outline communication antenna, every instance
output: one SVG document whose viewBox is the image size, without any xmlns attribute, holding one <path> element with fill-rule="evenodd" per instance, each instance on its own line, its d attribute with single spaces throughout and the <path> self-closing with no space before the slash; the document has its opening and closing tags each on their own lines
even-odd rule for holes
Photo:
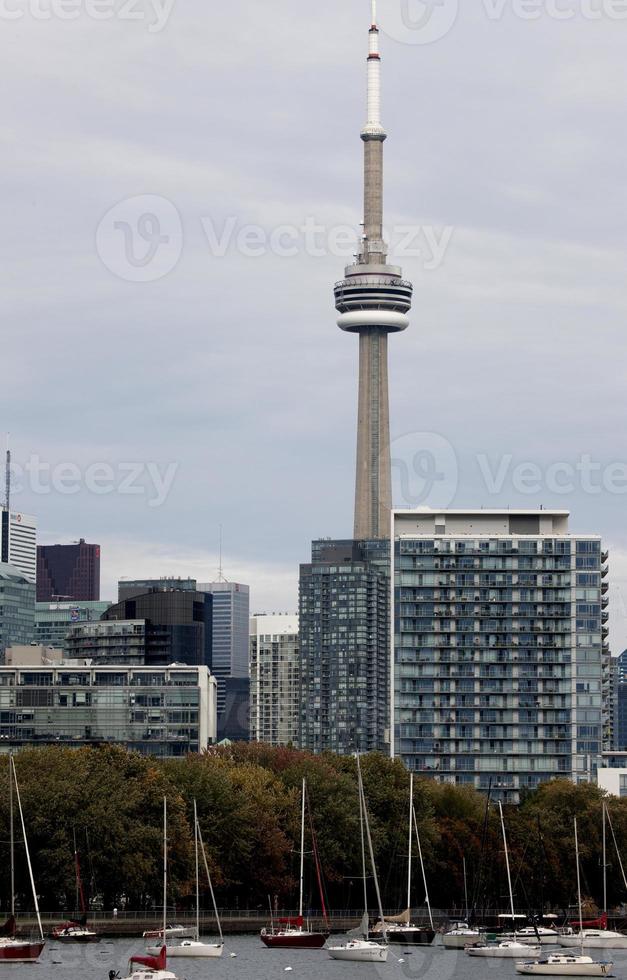
<svg viewBox="0 0 627 980">
<path fill-rule="evenodd" d="M 11 454 L 9 442 L 10 433 L 7 433 L 6 467 L 5 474 L 5 505 L 8 513 L 10 510 L 11 480 Z"/>
<path fill-rule="evenodd" d="M 223 566 L 223 526 L 219 524 L 219 559 L 218 578 L 218 582 L 226 582 L 228 581 L 224 575 Z"/>
</svg>

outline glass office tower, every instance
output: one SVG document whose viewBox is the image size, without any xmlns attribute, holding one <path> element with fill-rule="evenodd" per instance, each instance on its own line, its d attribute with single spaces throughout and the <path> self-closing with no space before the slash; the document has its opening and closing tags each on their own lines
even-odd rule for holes
<svg viewBox="0 0 627 980">
<path fill-rule="evenodd" d="M 519 802 L 521 791 L 558 776 L 583 781 L 594 776 L 603 741 L 603 686 L 609 663 L 607 636 L 607 558 L 599 537 L 569 534 L 567 512 L 465 511 L 400 511 L 394 513 L 392 710 L 394 719 L 392 754 L 401 758 L 409 768 L 445 782 L 474 785 L 508 802 Z"/>
</svg>

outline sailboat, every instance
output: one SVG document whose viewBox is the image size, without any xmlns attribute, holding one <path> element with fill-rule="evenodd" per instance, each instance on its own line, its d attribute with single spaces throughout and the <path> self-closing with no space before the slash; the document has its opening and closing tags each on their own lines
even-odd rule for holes
<svg viewBox="0 0 627 980">
<path fill-rule="evenodd" d="M 202 837 L 198 820 L 196 799 L 194 802 L 195 854 L 196 898 L 196 925 L 193 939 L 184 939 L 178 944 L 170 946 L 168 952 L 169 958 L 217 958 L 222 956 L 224 947 L 221 925 Z M 209 943 L 200 941 L 200 896 L 199 873 L 199 846 L 202 850 L 202 854 L 220 937 L 220 943 Z M 160 954 L 160 949 L 156 947 L 147 949 L 150 954 L 156 955 Z"/>
<path fill-rule="evenodd" d="M 470 914 L 468 896 L 468 891 L 466 858 L 463 857 L 464 894 L 465 898 L 466 919 L 451 923 L 449 927 L 442 937 L 442 945 L 446 948 L 452 949 L 463 948 L 481 939 L 481 934 L 479 930 L 469 925 Z"/>
<path fill-rule="evenodd" d="M 76 842 L 76 834 L 74 834 L 74 855 L 77 901 L 77 907 L 80 903 L 81 916 L 56 926 L 52 929 L 51 937 L 55 940 L 62 943 L 93 943 L 101 941 L 99 935 L 87 926 L 87 911 L 81 873 L 79 855 Z"/>
<path fill-rule="evenodd" d="M 466 954 L 476 957 L 515 958 L 520 956 L 539 957 L 541 952 L 540 946 L 530 946 L 520 941 L 514 932 L 514 939 L 505 939 L 497 943 L 482 943 L 465 947 Z M 516 923 L 508 848 L 504 821 L 502 804 L 499 800 L 499 810 L 505 855 L 511 913 L 511 920 Z"/>
<path fill-rule="evenodd" d="M 262 942 L 269 948 L 287 948 L 318 949 L 323 947 L 330 932 L 313 931 L 308 928 L 304 928 L 303 905 L 304 873 L 305 816 L 306 796 L 306 779 L 302 779 L 300 867 L 299 913 L 297 918 L 293 919 L 280 920 L 281 929 L 275 930 L 273 926 L 270 931 L 263 929 L 260 935 Z M 320 872 L 318 860 L 317 849 L 314 841 L 314 855 L 319 885 L 320 883 Z M 320 895 L 323 908 L 323 914 L 326 920 L 326 910 L 324 906 L 324 898 L 320 887 Z"/>
<path fill-rule="evenodd" d="M 574 817 L 574 826 L 579 914 L 580 934 L 578 938 L 580 947 L 580 954 L 556 952 L 548 955 L 544 958 L 536 961 L 516 962 L 516 969 L 518 973 L 528 975 L 586 977 L 604 977 L 611 973 L 613 966 L 613 962 L 599 962 L 584 954 L 584 941 L 583 914 L 581 894 L 579 850 L 578 840 L 577 819 Z"/>
<path fill-rule="evenodd" d="M 615 845 L 616 840 L 606 804 L 603 803 L 602 811 L 603 825 L 602 845 L 603 863 L 603 913 L 599 921 L 595 923 L 578 922 L 581 934 L 563 935 L 558 938 L 559 945 L 565 948 L 577 947 L 581 945 L 581 941 L 583 937 L 583 945 L 588 948 L 627 949 L 627 936 L 622 933 L 607 929 L 607 867 L 606 844 L 606 823 L 609 821 Z M 616 848 L 618 857 L 624 877 L 624 871 L 617 845 Z"/>
<path fill-rule="evenodd" d="M 133 972 L 124 980 L 178 980 L 175 974 L 167 970 L 167 950 L 165 940 L 157 956 L 143 955 L 132 956 L 129 962 L 129 969 Z M 164 796 L 163 807 L 163 935 L 165 938 L 166 932 L 167 908 L 167 800 Z M 118 974 L 110 970 L 109 980 L 119 980 Z M 132 970 L 135 965 L 140 968 Z"/>
<path fill-rule="evenodd" d="M 43 950 L 45 943 L 26 832 L 18 782 L 13 755 L 9 754 L 9 795 L 10 827 L 10 873 L 11 895 L 11 913 L 7 921 L 0 930 L 0 962 L 37 962 Z M 16 938 L 15 896 L 15 849 L 14 834 L 13 789 L 15 784 L 15 789 L 33 898 L 39 930 L 40 938 L 35 941 L 24 940 Z"/>
<path fill-rule="evenodd" d="M 385 921 L 388 942 L 392 944 L 411 945 L 430 945 L 435 937 L 435 933 L 424 866 L 421 844 L 414 807 L 413 778 L 413 773 L 410 773 L 408 858 L 407 909 L 398 916 L 387 917 Z M 413 836 L 415 830 L 427 906 L 431 926 L 417 926 L 411 923 L 411 896 Z M 380 920 L 370 932 L 370 938 L 379 938 L 382 933 L 384 923 Z"/>
<path fill-rule="evenodd" d="M 328 947 L 329 954 L 333 959 L 360 962 L 385 962 L 388 956 L 387 935 L 375 862 L 371 835 L 361 773 L 360 757 L 358 753 L 357 762 L 360 822 L 361 851 L 364 894 L 364 914 L 361 924 L 360 931 L 363 938 L 355 938 L 342 945 Z M 369 924 L 364 827 L 365 826 L 373 875 L 377 897 L 380 920 L 382 924 L 382 942 L 369 939 Z"/>
</svg>

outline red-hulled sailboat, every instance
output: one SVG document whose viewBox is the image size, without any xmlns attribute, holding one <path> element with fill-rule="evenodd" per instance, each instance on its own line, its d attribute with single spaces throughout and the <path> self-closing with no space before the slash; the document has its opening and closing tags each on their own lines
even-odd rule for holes
<svg viewBox="0 0 627 980">
<path fill-rule="evenodd" d="M 303 778 L 302 789 L 301 829 L 299 916 L 291 918 L 282 918 L 278 920 L 278 928 L 272 923 L 270 931 L 264 929 L 261 933 L 261 940 L 269 948 L 317 949 L 323 947 L 330 933 L 329 930 L 323 931 L 313 931 L 309 927 L 305 928 L 305 922 L 303 914 L 304 854 L 306 791 L 306 782 Z M 320 866 L 315 835 L 312 824 L 311 828 L 312 840 L 312 847 L 324 919 L 326 924 L 327 916 L 323 893 Z"/>
<path fill-rule="evenodd" d="M 77 906 L 80 902 L 81 915 L 76 917 L 54 927 L 51 934 L 52 938 L 61 943 L 77 943 L 82 944 L 99 942 L 100 938 L 96 932 L 88 927 L 87 920 L 87 907 L 81 873 L 79 853 L 76 842 L 76 836 L 74 833 L 74 855 L 76 886 Z"/>
<path fill-rule="evenodd" d="M 27 839 L 18 783 L 13 756 L 9 755 L 10 859 L 11 893 L 11 913 L 7 921 L 0 930 L 0 962 L 34 962 L 38 960 L 45 944 Z M 15 871 L 14 848 L 13 791 L 14 784 L 16 794 L 33 897 L 39 929 L 39 939 L 34 941 L 18 938 L 16 934 L 17 928 L 15 913 Z"/>
</svg>

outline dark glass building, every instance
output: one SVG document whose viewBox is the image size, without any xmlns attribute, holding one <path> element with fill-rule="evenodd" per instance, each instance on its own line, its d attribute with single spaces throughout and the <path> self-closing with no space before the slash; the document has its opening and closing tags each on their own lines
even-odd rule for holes
<svg viewBox="0 0 627 980">
<path fill-rule="evenodd" d="M 390 553 L 388 540 L 343 541 L 321 540 L 312 543 L 312 562 L 300 566 L 300 635 L 301 691 L 300 746 L 312 752 L 333 751 L 341 754 L 389 750 L 390 598 Z"/>
<path fill-rule="evenodd" d="M 82 538 L 77 544 L 41 546 L 37 546 L 37 602 L 51 602 L 57 599 L 62 600 L 91 602 L 100 600 L 100 546 L 96 544 L 88 544 Z"/>
<path fill-rule="evenodd" d="M 146 665 L 165 665 L 175 663 L 212 667 L 212 597 L 208 594 L 185 590 L 166 590 L 154 589 L 149 592 L 126 599 L 113 606 L 102 615 L 101 622 L 122 621 L 145 621 L 145 642 L 144 661 Z"/>
</svg>

